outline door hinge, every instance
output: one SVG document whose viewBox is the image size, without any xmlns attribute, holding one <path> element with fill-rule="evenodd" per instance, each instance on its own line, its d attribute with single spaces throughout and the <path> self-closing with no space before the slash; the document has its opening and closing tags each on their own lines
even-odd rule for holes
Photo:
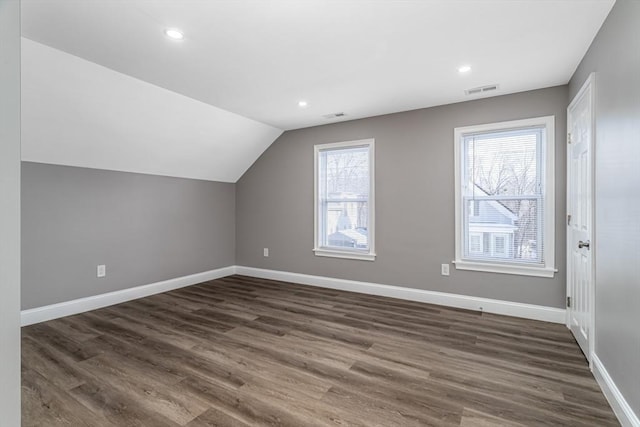
<svg viewBox="0 0 640 427">
<path fill-rule="evenodd" d="M 571 133 L 569 133 L 571 132 L 567 133 L 567 143 L 570 144 L 571 144 L 572 140 L 571 137 Z"/>
<path fill-rule="evenodd" d="M 567 296 L 567 307 L 570 308 L 571 306 L 571 297 L 569 296 Z"/>
<path fill-rule="evenodd" d="M 571 223 L 571 214 L 568 214 L 567 217 L 567 225 L 570 225 Z"/>
</svg>

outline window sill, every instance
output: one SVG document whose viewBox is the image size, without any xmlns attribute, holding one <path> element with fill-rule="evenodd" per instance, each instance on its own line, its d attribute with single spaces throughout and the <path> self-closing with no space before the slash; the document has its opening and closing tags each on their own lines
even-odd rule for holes
<svg viewBox="0 0 640 427">
<path fill-rule="evenodd" d="M 324 248 L 321 249 L 317 248 L 313 250 L 316 256 L 330 257 L 348 259 L 360 260 L 371 261 L 375 261 L 376 254 L 374 253 L 363 252 L 343 251 Z"/>
<path fill-rule="evenodd" d="M 454 264 L 457 270 L 465 270 L 487 272 L 494 273 L 520 275 L 540 277 L 553 278 L 557 270 L 553 268 L 543 267 L 537 267 L 522 265 L 512 265 L 496 264 L 459 260 L 455 260 Z"/>
</svg>

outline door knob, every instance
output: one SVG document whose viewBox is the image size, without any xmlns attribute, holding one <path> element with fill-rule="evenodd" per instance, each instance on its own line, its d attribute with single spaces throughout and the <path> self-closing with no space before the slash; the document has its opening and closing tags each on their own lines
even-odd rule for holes
<svg viewBox="0 0 640 427">
<path fill-rule="evenodd" d="M 579 241 L 578 244 L 578 248 L 580 249 L 585 248 L 590 249 L 590 241 L 582 242 L 584 241 Z"/>
</svg>

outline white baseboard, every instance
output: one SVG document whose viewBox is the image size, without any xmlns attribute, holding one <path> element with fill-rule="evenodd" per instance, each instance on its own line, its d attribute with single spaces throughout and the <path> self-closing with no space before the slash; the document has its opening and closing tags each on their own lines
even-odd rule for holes
<svg viewBox="0 0 640 427">
<path fill-rule="evenodd" d="M 640 427 L 640 420 L 628 403 L 608 373 L 602 362 L 595 353 L 592 357 L 593 367 L 593 373 L 595 378 L 617 417 L 623 427 Z"/>
<path fill-rule="evenodd" d="M 58 318 L 88 311 L 160 293 L 231 275 L 235 273 L 235 266 L 231 266 L 145 285 L 73 300 L 21 311 L 21 325 L 25 326 Z"/>
<path fill-rule="evenodd" d="M 236 274 L 268 279 L 284 281 L 321 287 L 395 298 L 479 311 L 524 318 L 564 324 L 566 310 L 558 308 L 527 304 L 498 300 L 411 288 L 325 277 L 240 266 L 235 267 Z"/>
<path fill-rule="evenodd" d="M 524 318 L 560 323 L 565 323 L 565 310 L 557 308 L 491 299 L 373 283 L 348 280 L 240 266 L 231 266 L 136 287 L 21 311 L 21 325 L 26 326 L 32 324 L 80 313 L 187 286 L 231 275 L 236 274 L 341 290 L 408 300 Z"/>
</svg>

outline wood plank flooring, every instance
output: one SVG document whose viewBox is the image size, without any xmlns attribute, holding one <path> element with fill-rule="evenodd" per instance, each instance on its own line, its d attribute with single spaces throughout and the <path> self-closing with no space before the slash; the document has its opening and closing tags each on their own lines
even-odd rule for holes
<svg viewBox="0 0 640 427">
<path fill-rule="evenodd" d="M 32 426 L 274 426 L 607 426 L 619 425 L 589 370 L 583 356 L 566 327 L 560 325 L 240 276 L 229 277 L 22 329 L 22 365 L 23 425 Z"/>
</svg>

